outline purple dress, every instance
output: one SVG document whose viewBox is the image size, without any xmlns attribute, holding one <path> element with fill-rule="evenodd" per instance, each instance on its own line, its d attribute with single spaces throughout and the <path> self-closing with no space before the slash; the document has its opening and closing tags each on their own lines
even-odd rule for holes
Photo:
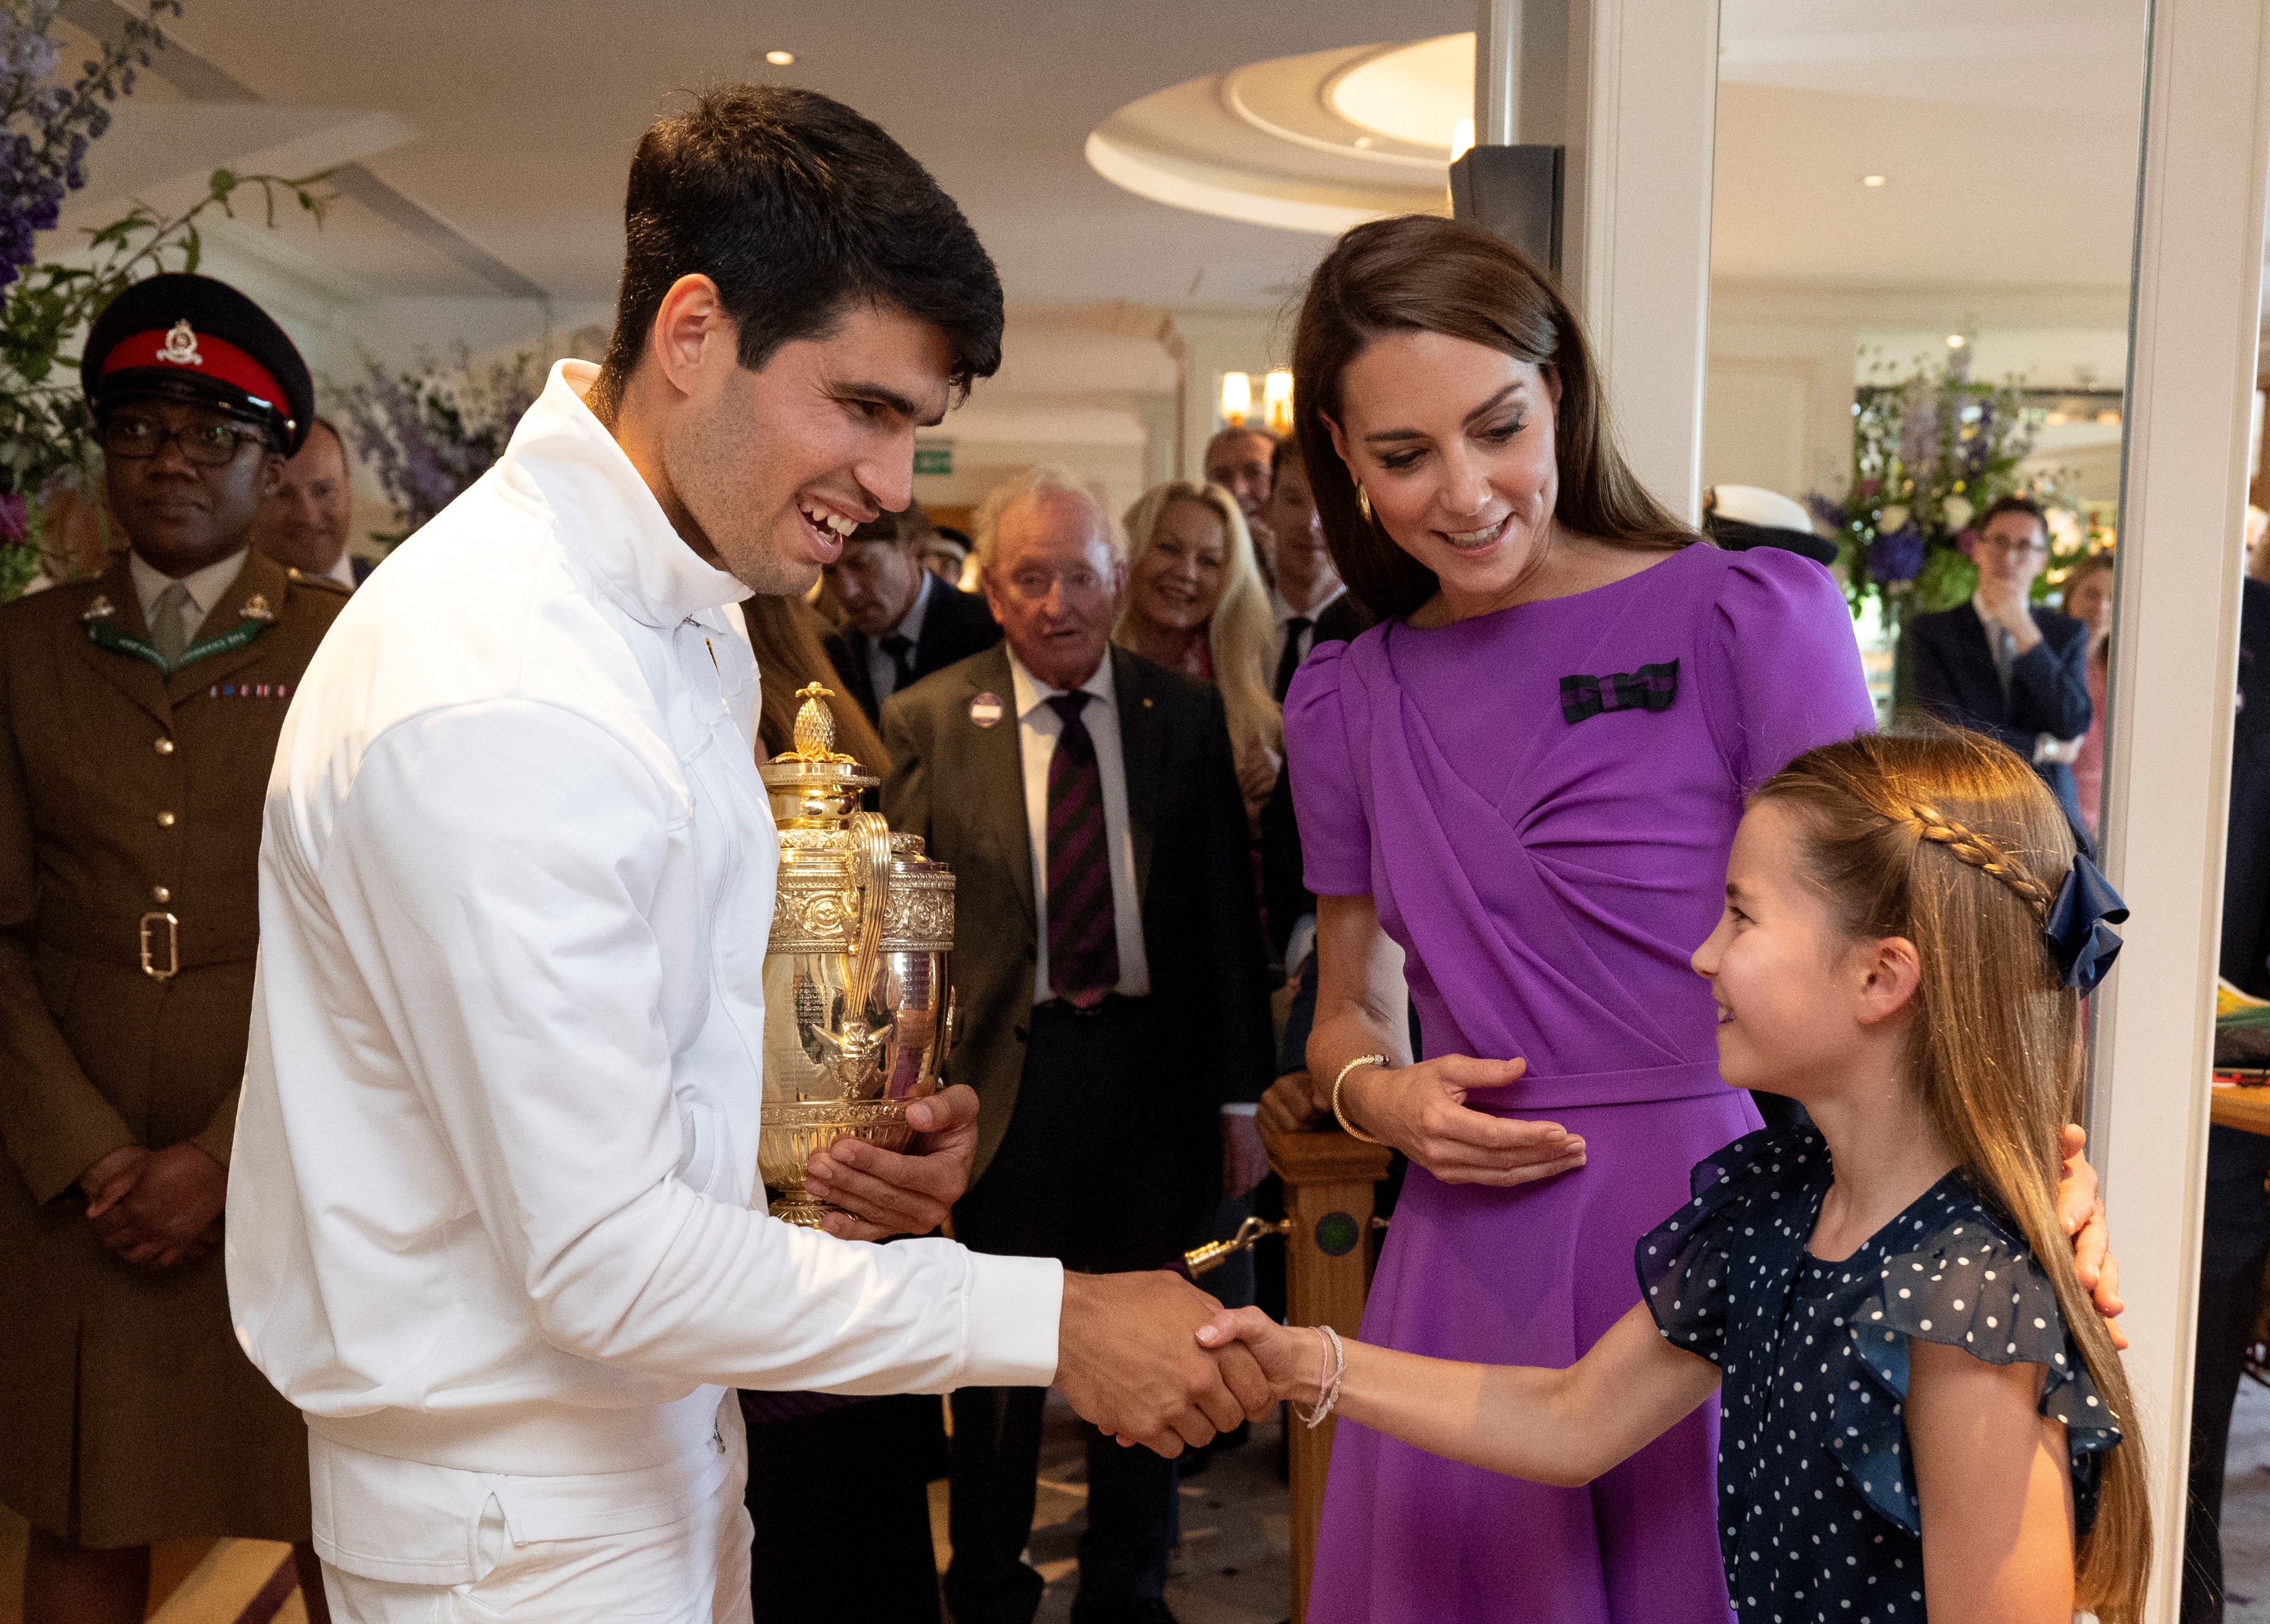
<svg viewBox="0 0 2270 1624">
<path fill-rule="evenodd" d="M 1637 1301 L 1635 1242 L 1687 1199 L 1692 1166 L 1760 1123 L 1749 1100 L 1717 1077 L 1713 1000 L 1688 960 L 1720 914 L 1726 856 L 1745 793 L 1802 750 L 1871 729 L 1873 713 L 1845 603 L 1821 567 L 1784 551 L 1732 553 L 1695 544 L 1617 583 L 1426 631 L 1395 621 L 1315 654 L 1294 681 L 1284 716 L 1309 886 L 1321 895 L 1372 894 L 1385 931 L 1403 947 L 1427 1054 L 1527 1058 L 1528 1076 L 1467 1102 L 1510 1116 L 1557 1121 L 1588 1144 L 1583 1170 L 1510 1190 L 1444 1183 L 1413 1168 L 1384 1248 L 1362 1326 L 1366 1340 L 1447 1359 L 1559 1367 L 1571 1363 Z M 1730 1617 L 1713 1515 L 1717 1411 L 1712 1404 L 1584 1490 L 1544 1487 L 1445 1461 L 1345 1421 L 1337 1429 L 1308 1613 L 1311 1624 L 1717 1624 Z"/>
</svg>

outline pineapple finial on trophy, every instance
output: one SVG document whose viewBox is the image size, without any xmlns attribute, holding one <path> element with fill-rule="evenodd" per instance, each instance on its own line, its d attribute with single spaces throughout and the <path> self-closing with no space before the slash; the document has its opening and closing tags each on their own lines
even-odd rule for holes
<svg viewBox="0 0 2270 1624">
<path fill-rule="evenodd" d="M 802 702 L 793 725 L 794 749 L 773 759 L 780 762 L 800 761 L 852 764 L 854 758 L 833 751 L 836 724 L 827 701 L 834 697 L 834 691 L 816 680 L 797 691 L 797 696 Z"/>
</svg>

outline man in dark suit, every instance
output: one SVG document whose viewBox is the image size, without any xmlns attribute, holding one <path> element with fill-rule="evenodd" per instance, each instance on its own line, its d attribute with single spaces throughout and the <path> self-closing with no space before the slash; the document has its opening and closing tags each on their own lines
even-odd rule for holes
<svg viewBox="0 0 2270 1624">
<path fill-rule="evenodd" d="M 2031 763 L 2057 797 L 2083 847 L 2088 842 L 2070 764 L 2090 723 L 2092 709 L 2085 679 L 2089 634 L 2082 621 L 2029 603 L 2031 588 L 2048 558 L 2048 530 L 2042 508 L 2029 499 L 2012 495 L 1992 504 L 1967 550 L 1978 568 L 1979 584 L 1970 604 L 1910 621 L 1903 640 L 1903 660 L 1915 704 L 1949 723 L 1992 735 Z"/>
<path fill-rule="evenodd" d="M 979 1143 L 970 1190 L 953 1212 L 956 1237 L 980 1251 L 1054 1257 L 1083 1272 L 1157 1268 L 1200 1239 L 1220 1196 L 1223 1105 L 1254 1101 L 1272 1072 L 1265 972 L 1246 832 L 1223 708 L 1217 693 L 1108 642 L 1127 574 L 1105 514 L 1088 494 L 1042 472 L 994 500 L 979 543 L 986 597 L 1005 629 L 1007 644 L 968 659 L 885 705 L 881 724 L 894 770 L 882 795 L 886 817 L 954 868 L 963 930 L 952 963 L 961 1039 L 947 1072 L 981 1096 Z M 1043 1581 L 1020 1560 L 1030 1532 L 1043 1396 L 1039 1389 L 966 1389 L 953 1395 L 952 1562 L 945 1589 L 958 1624 L 1027 1624 L 1039 1605 Z M 1176 1482 L 1175 1464 L 1089 1430 L 1088 1502 L 1074 1624 L 1170 1620 L 1162 1597 Z"/>
<path fill-rule="evenodd" d="M 827 652 L 849 693 L 872 722 L 877 719 L 883 701 L 923 677 L 998 643 L 1002 634 L 983 598 L 956 590 L 924 567 L 917 552 L 930 527 L 919 507 L 858 525 L 847 538 L 837 560 L 823 570 L 828 587 L 846 611 L 845 625 L 825 640 Z"/>
</svg>

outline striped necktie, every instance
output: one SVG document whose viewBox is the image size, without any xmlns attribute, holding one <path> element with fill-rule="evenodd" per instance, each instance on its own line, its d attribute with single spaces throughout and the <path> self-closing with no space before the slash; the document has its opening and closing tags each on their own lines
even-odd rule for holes
<svg viewBox="0 0 2270 1624">
<path fill-rule="evenodd" d="M 1080 714 L 1093 695 L 1077 690 L 1048 700 L 1061 719 L 1061 731 L 1050 762 L 1047 782 L 1047 901 L 1050 987 L 1058 997 L 1081 1009 L 1095 1006 L 1116 988 L 1120 970 L 1100 771 L 1094 744 Z"/>
</svg>

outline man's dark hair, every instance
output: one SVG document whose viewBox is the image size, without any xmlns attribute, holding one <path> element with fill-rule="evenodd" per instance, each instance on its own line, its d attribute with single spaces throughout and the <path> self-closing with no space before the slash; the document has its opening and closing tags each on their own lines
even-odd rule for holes
<svg viewBox="0 0 2270 1624">
<path fill-rule="evenodd" d="M 891 308 L 939 329 L 950 344 L 956 391 L 998 370 L 1004 319 L 1002 290 L 993 264 L 961 212 L 927 172 L 879 127 L 839 102 L 805 89 L 733 85 L 709 92 L 689 111 L 657 121 L 642 137 L 631 167 L 626 202 L 626 256 L 612 337 L 590 404 L 610 417 L 643 351 L 662 300 L 679 277 L 702 273 L 716 284 L 724 309 L 738 324 L 739 364 L 757 370 L 785 343 L 826 336 L 855 303 Z"/>
<path fill-rule="evenodd" d="M 1982 531 L 1996 516 L 2007 513 L 2022 513 L 2033 518 L 2045 536 L 2049 530 L 2044 508 L 2031 498 L 2018 494 L 2003 496 L 1993 503 L 1977 520 L 1977 528 Z"/>
<path fill-rule="evenodd" d="M 884 513 L 876 519 L 859 524 L 845 538 L 845 545 L 869 543 L 882 543 L 911 548 L 931 531 L 929 515 L 917 503 L 896 513 Z"/>
<path fill-rule="evenodd" d="M 1302 463 L 1305 468 L 1301 443 L 1296 435 L 1287 435 L 1276 441 L 1271 461 L 1271 481 L 1272 492 L 1287 463 Z"/>
</svg>

